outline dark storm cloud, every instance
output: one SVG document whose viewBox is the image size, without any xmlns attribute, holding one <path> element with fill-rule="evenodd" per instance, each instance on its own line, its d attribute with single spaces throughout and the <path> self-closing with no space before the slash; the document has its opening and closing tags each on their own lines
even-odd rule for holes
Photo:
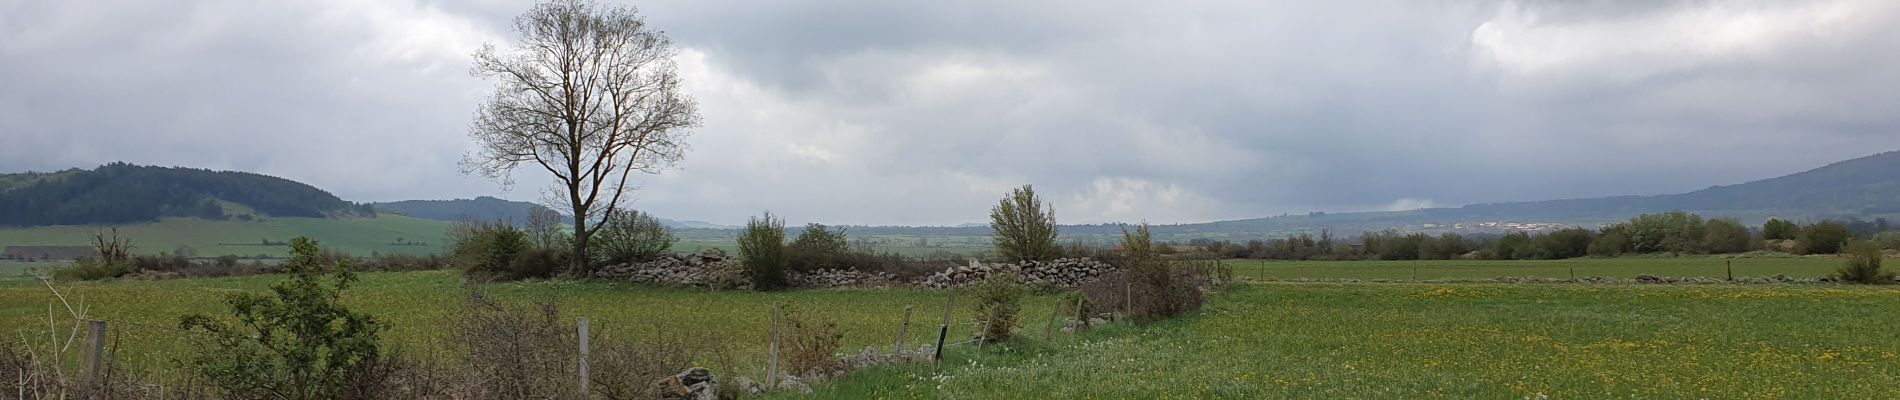
<svg viewBox="0 0 1900 400">
<path fill-rule="evenodd" d="M 1900 4 L 1878 1 L 1609 2 L 874 2 L 813 0 L 756 2 L 638 2 L 643 14 L 682 45 L 681 69 L 707 120 L 681 168 L 646 180 L 637 206 L 665 215 L 733 222 L 769 207 L 797 221 L 948 224 L 981 220 L 988 204 L 1011 186 L 1032 183 L 1055 201 L 1063 221 L 1187 221 L 1321 210 L 1352 210 L 1689 190 L 1783 173 L 1900 147 L 1900 95 L 1888 89 L 1900 84 Z M 469 112 L 489 84 L 466 76 L 467 54 L 483 41 L 507 41 L 509 19 L 527 7 L 513 2 L 363 2 L 0 3 L 0 128 L 16 146 L 0 147 L 0 167 L 50 169 L 115 160 L 261 170 L 313 182 L 356 199 L 469 196 L 494 192 L 495 185 L 455 174 Z M 527 184 L 506 196 L 532 200 L 537 188 Z"/>
</svg>

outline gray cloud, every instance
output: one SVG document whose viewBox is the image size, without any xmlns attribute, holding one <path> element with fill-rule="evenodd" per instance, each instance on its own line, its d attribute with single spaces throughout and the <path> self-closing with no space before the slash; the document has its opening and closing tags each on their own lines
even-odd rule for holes
<svg viewBox="0 0 1900 400">
<path fill-rule="evenodd" d="M 1900 95 L 1888 90 L 1900 82 L 1900 5 L 1882 1 L 1600 2 L 1059 2 L 903 3 L 815 0 L 743 3 L 668 1 L 638 3 L 652 24 L 669 32 L 684 48 L 680 66 L 707 120 L 680 169 L 647 179 L 636 206 L 671 216 L 731 222 L 770 207 L 798 222 L 948 224 L 977 221 L 1006 188 L 1031 182 L 1054 200 L 1062 220 L 1178 222 L 1323 210 L 1331 211 L 1678 191 L 1765 177 L 1900 147 Z M 508 20 L 527 5 L 502 2 L 327 1 L 323 2 L 0 2 L 0 169 L 60 169 L 114 160 L 253 170 L 304 180 L 361 201 L 493 194 L 497 185 L 455 173 L 471 109 L 489 85 L 465 74 L 469 52 L 484 41 L 507 41 Z M 525 183 L 504 196 L 532 200 L 539 188 Z"/>
</svg>

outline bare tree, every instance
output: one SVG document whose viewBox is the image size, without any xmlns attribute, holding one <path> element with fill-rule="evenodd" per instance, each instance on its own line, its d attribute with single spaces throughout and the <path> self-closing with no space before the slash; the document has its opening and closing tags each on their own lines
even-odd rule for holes
<svg viewBox="0 0 1900 400">
<path fill-rule="evenodd" d="M 499 50 L 491 43 L 475 54 L 474 75 L 499 81 L 494 94 L 478 109 L 470 135 L 479 145 L 479 150 L 464 157 L 463 172 L 476 173 L 510 184 L 513 170 L 522 164 L 537 165 L 555 178 L 557 195 L 550 196 L 550 207 L 569 209 L 573 221 L 574 273 L 585 273 L 588 239 L 599 227 L 591 223 L 612 216 L 630 191 L 629 176 L 638 173 L 657 173 L 679 161 L 687 147 L 683 140 L 700 121 L 695 100 L 683 93 L 673 58 L 677 51 L 664 33 L 651 29 L 632 7 L 603 7 L 586 0 L 557 0 L 539 4 L 514 22 L 520 40 L 513 48 Z"/>
<path fill-rule="evenodd" d="M 545 249 L 554 247 L 560 234 L 562 216 L 557 211 L 544 207 L 533 207 L 528 211 L 524 228 L 539 247 Z"/>
</svg>

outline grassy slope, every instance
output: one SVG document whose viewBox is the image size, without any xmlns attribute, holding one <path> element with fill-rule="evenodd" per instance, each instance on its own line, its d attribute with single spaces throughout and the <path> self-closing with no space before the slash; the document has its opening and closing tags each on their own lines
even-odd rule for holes
<svg viewBox="0 0 1900 400">
<path fill-rule="evenodd" d="M 256 245 L 263 239 L 282 242 L 297 236 L 309 236 L 320 241 L 326 246 L 365 256 L 372 252 L 418 254 L 438 253 L 449 223 L 394 215 L 383 215 L 376 218 L 323 219 L 319 218 L 273 218 L 262 221 L 219 221 L 185 218 L 167 218 L 157 223 L 118 226 L 120 233 L 131 238 L 136 253 L 147 254 L 173 251 L 179 246 L 191 246 L 203 257 L 228 254 L 246 256 L 261 254 L 280 257 L 286 255 L 287 247 Z M 87 245 L 96 231 L 106 227 L 84 226 L 51 226 L 43 227 L 0 229 L 0 246 L 19 245 Z M 398 238 L 429 243 L 429 246 L 397 246 L 390 244 Z"/>
<path fill-rule="evenodd" d="M 1312 279 L 1411 280 L 1415 263 L 1418 279 L 1488 279 L 1503 276 L 1569 278 L 1573 268 L 1577 278 L 1595 277 L 1628 278 L 1643 274 L 1667 277 L 1698 277 L 1725 278 L 1728 273 L 1728 263 L 1732 262 L 1734 277 L 1765 277 L 1780 274 L 1792 277 L 1825 277 L 1842 265 L 1842 259 L 1832 256 L 1810 256 L 1777 258 L 1730 258 L 1708 257 L 1656 258 L 1631 257 L 1619 258 L 1583 258 L 1564 260 L 1497 261 L 1483 260 L 1379 261 L 1334 262 L 1330 261 L 1292 261 L 1226 260 L 1225 264 L 1234 267 L 1236 276 L 1282 280 Z"/>
<path fill-rule="evenodd" d="M 965 353 L 939 376 L 925 367 L 863 371 L 838 385 L 824 388 L 814 397 L 837 398 L 1308 398 L 1540 398 L 1768 398 L 1885 398 L 1900 381 L 1900 330 L 1900 291 L 1890 287 L 1743 286 L 1432 285 L 1428 284 L 1269 284 L 1243 288 L 1215 300 L 1203 315 L 1141 329 L 1113 328 L 1050 344 L 1029 343 L 978 356 Z"/>
</svg>

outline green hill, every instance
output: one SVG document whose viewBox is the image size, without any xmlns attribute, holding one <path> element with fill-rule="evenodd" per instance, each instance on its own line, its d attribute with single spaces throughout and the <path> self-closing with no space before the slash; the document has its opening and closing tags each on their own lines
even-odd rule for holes
<svg viewBox="0 0 1900 400">
<path fill-rule="evenodd" d="M 121 224 L 155 222 L 164 217 L 193 217 L 213 220 L 228 219 L 254 219 L 262 217 L 306 217 L 313 218 L 374 214 L 370 209 L 356 206 L 320 189 L 295 181 L 253 173 L 112 163 L 90 170 L 73 169 L 50 173 L 0 174 L 0 226 L 22 227 L 64 225 Z"/>
<path fill-rule="evenodd" d="M 506 200 L 493 197 L 483 196 L 472 199 L 435 200 L 409 200 L 392 202 L 370 203 L 369 205 L 378 209 L 424 219 L 453 222 L 460 221 L 502 221 L 517 224 L 524 223 L 532 210 L 546 208 L 533 203 Z"/>
<path fill-rule="evenodd" d="M 395 215 L 382 215 L 375 217 L 321 218 L 292 217 L 250 221 L 163 217 L 159 222 L 116 226 L 121 235 L 130 238 L 136 254 L 151 254 L 177 251 L 183 246 L 203 257 L 225 255 L 282 257 L 287 254 L 287 247 L 280 244 L 298 236 L 307 236 L 320 241 L 324 246 L 358 255 L 368 255 L 372 253 L 421 254 L 439 253 L 446 243 L 444 237 L 450 223 Z M 106 226 L 41 226 L 26 228 L 0 229 L 0 247 L 19 245 L 49 246 L 62 245 L 87 245 L 94 234 Z"/>
</svg>

